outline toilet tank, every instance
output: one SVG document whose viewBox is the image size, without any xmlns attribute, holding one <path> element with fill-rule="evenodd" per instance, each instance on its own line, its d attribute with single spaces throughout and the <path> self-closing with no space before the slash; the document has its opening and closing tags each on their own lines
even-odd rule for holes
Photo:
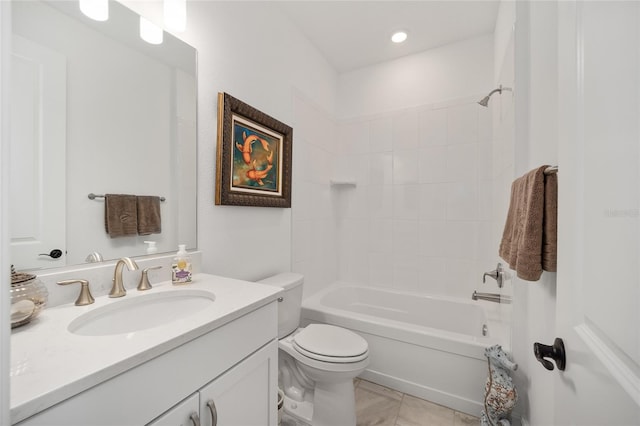
<svg viewBox="0 0 640 426">
<path fill-rule="evenodd" d="M 303 286 L 303 275 L 296 273 L 288 272 L 278 274 L 259 281 L 258 283 L 276 286 L 284 289 L 280 296 L 278 306 L 278 338 L 280 339 L 290 334 L 298 328 L 300 321 Z"/>
</svg>

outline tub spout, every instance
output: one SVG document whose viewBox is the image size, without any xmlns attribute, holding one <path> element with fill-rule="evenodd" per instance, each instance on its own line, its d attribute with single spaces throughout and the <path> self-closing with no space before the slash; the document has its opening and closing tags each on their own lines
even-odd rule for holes
<svg viewBox="0 0 640 426">
<path fill-rule="evenodd" d="M 498 303 L 509 304 L 511 303 L 511 297 L 502 295 L 495 293 L 481 293 L 474 291 L 472 295 L 472 300 L 482 300 L 494 302 Z"/>
</svg>

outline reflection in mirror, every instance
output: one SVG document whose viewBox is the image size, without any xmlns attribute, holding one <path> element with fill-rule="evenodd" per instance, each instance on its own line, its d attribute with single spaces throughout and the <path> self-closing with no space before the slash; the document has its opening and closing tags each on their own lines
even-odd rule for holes
<svg viewBox="0 0 640 426">
<path fill-rule="evenodd" d="M 152 45 L 139 38 L 139 16 L 119 3 L 109 2 L 109 19 L 104 22 L 93 21 L 82 14 L 76 1 L 16 1 L 12 6 L 11 173 L 10 193 L 11 261 L 17 269 L 48 268 L 145 254 L 146 241 L 156 241 L 158 253 L 175 251 L 179 243 L 196 249 L 196 49 L 165 32 L 160 45 Z M 89 193 L 147 195 L 166 197 L 161 204 L 161 233 L 110 238 L 105 230 L 105 198 L 88 199 Z M 53 250 L 61 250 L 62 256 L 50 256 Z"/>
</svg>

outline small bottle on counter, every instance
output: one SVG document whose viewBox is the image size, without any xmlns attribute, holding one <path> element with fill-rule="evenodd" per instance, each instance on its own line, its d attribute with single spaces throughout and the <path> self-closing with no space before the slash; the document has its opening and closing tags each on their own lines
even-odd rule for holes
<svg viewBox="0 0 640 426">
<path fill-rule="evenodd" d="M 192 279 L 192 268 L 190 256 L 187 252 L 184 244 L 180 244 L 178 252 L 177 252 L 172 265 L 172 283 L 175 285 L 179 285 L 191 283 Z"/>
<path fill-rule="evenodd" d="M 145 244 L 147 244 L 146 253 L 147 254 L 154 254 L 158 252 L 157 246 L 155 241 L 144 241 Z"/>
</svg>

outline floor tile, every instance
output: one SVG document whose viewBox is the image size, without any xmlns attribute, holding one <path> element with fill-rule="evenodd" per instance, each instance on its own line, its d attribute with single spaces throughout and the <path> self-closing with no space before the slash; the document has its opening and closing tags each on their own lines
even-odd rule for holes
<svg viewBox="0 0 640 426">
<path fill-rule="evenodd" d="M 378 385 L 369 384 L 369 382 L 361 381 L 355 391 L 357 426 L 395 426 L 398 413 L 402 399 L 402 394 L 398 392 L 390 390 Z"/>
<path fill-rule="evenodd" d="M 480 426 L 480 421 L 479 417 L 470 416 L 470 415 L 456 411 L 454 414 L 454 426 Z"/>
<path fill-rule="evenodd" d="M 454 410 L 408 395 L 404 395 L 397 419 L 396 426 L 422 426 L 426 425 L 433 426 L 450 426 L 454 425 Z"/>
<path fill-rule="evenodd" d="M 404 395 L 400 392 L 375 383 L 364 380 L 360 380 L 358 387 L 367 391 L 393 399 L 400 401 Z"/>
</svg>

